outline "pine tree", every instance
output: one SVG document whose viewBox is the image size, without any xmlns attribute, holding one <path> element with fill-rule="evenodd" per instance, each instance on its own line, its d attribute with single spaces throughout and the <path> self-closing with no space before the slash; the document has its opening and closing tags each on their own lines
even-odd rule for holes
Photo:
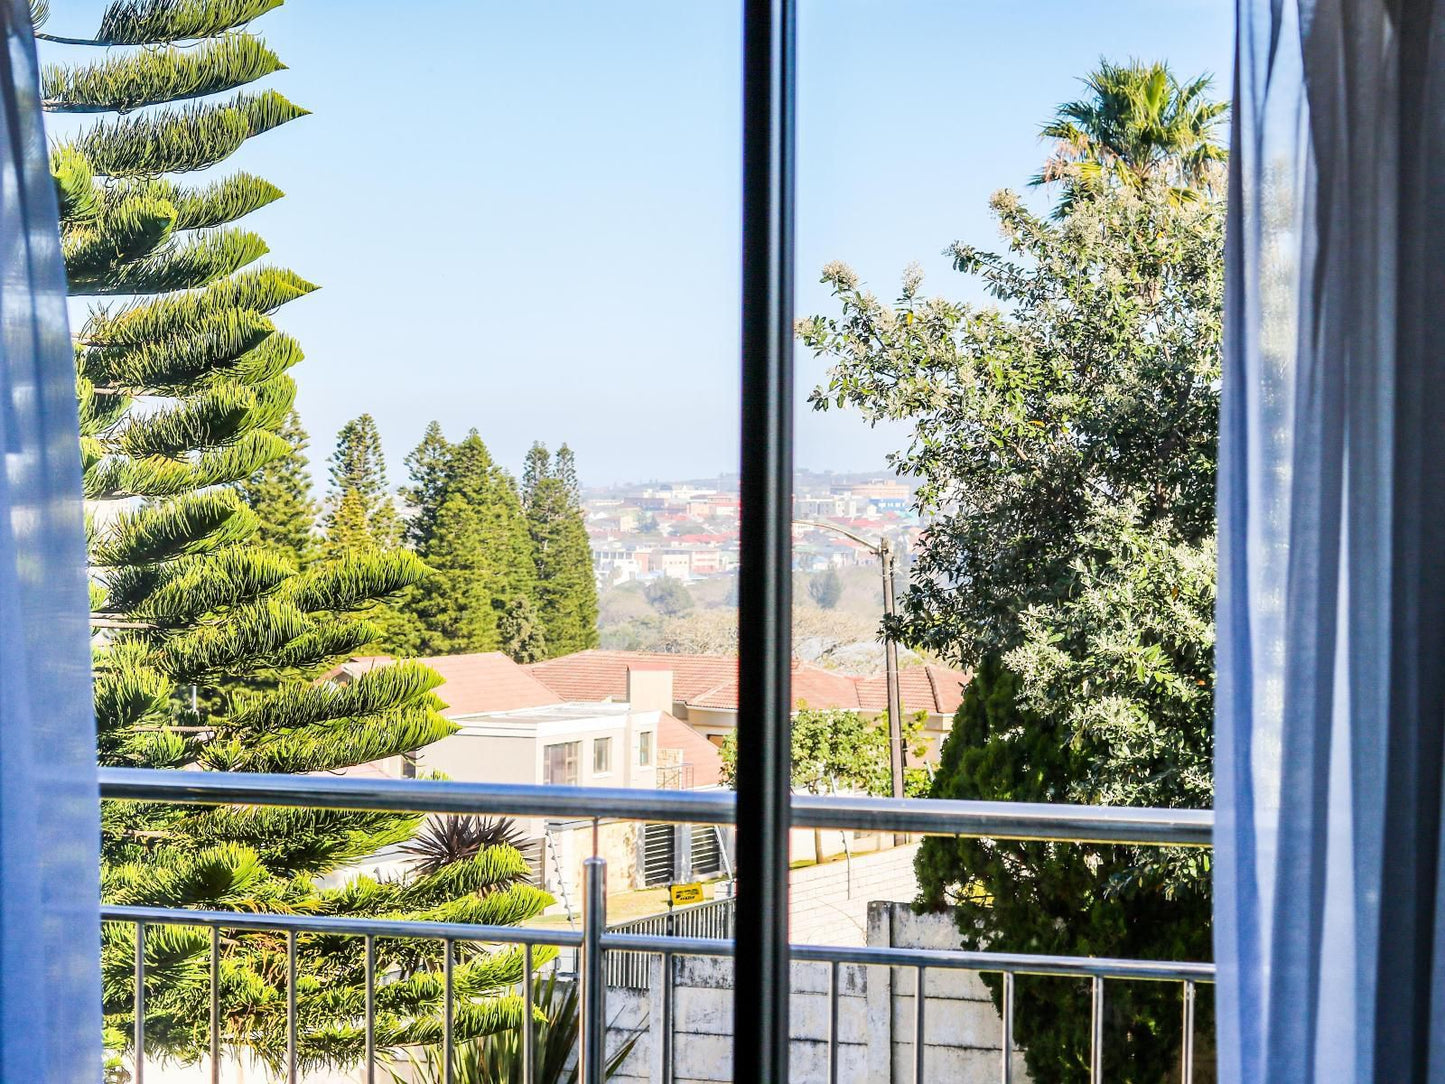
<svg viewBox="0 0 1445 1084">
<path fill-rule="evenodd" d="M 532 546 L 514 479 L 495 462 L 475 429 L 456 445 L 447 442 L 435 422 L 408 458 L 413 484 L 405 491 L 414 508 L 409 533 L 429 571 L 425 584 L 408 594 L 403 607 L 415 620 L 414 644 L 418 651 L 430 654 L 507 650 L 515 657 L 537 657 L 542 649 L 535 608 L 536 574 Z M 520 604 L 526 612 L 512 613 Z"/>
<path fill-rule="evenodd" d="M 282 195 L 275 185 L 241 172 L 199 185 L 180 178 L 222 162 L 253 137 L 306 114 L 275 91 L 210 100 L 280 69 L 280 60 L 244 27 L 282 0 L 112 0 L 88 44 L 107 49 L 99 61 L 46 66 L 41 94 L 50 112 L 115 114 L 56 142 L 51 159 L 61 207 L 62 244 L 72 296 L 123 299 L 95 303 L 76 338 L 84 491 L 90 506 L 96 726 L 101 761 L 108 765 L 197 770 L 321 772 L 406 754 L 454 731 L 438 710 L 437 674 L 412 662 L 378 670 L 343 688 L 314 682 L 315 675 L 378 637 L 365 612 L 377 601 L 417 581 L 423 570 L 406 552 L 342 556 L 301 570 L 261 539 L 262 522 L 237 490 L 295 452 L 285 433 L 301 349 L 271 321 L 276 310 L 315 288 L 291 271 L 256 264 L 267 245 L 234 222 Z M 515 850 L 498 847 L 436 874 L 384 883 L 360 876 L 341 888 L 320 889 L 318 879 L 414 834 L 419 818 L 385 814 L 106 803 L 102 817 L 102 892 L 110 903 L 332 914 L 425 916 L 465 922 L 519 922 L 547 905 L 546 894 L 520 882 L 527 866 Z M 147 1045 L 182 1062 L 198 1060 L 209 1046 L 209 936 L 200 928 L 152 927 L 146 939 Z M 357 1013 L 364 961 L 357 938 L 302 943 L 299 1009 L 302 1064 L 354 1064 L 364 1045 Z M 227 931 L 221 963 L 221 1041 L 277 1065 L 286 1043 L 284 975 L 272 936 Z M 378 1041 L 384 1046 L 433 1041 L 439 1030 L 441 949 L 433 944 L 380 942 L 380 967 L 408 973 L 379 999 Z M 459 1034 L 482 1034 L 519 1021 L 517 999 L 494 996 L 522 978 L 518 953 L 481 953 L 456 965 Z M 108 1048 L 123 1054 L 131 1038 L 133 931 L 111 926 L 102 946 Z"/>
<path fill-rule="evenodd" d="M 407 523 L 406 540 L 413 549 L 419 551 L 425 550 L 433 534 L 436 516 L 442 503 L 451 456 L 452 446 L 446 439 L 439 423 L 434 420 L 428 424 L 422 442 L 405 458 L 412 484 L 401 491 L 413 510 Z"/>
<path fill-rule="evenodd" d="M 523 502 L 533 549 L 536 572 L 538 612 L 548 657 L 566 655 L 598 645 L 596 584 L 590 544 L 583 517 L 573 455 L 565 444 L 560 448 L 554 464 L 545 446 L 537 442 L 529 451 L 523 478 Z"/>
<path fill-rule="evenodd" d="M 291 560 L 299 570 L 307 568 L 316 556 L 318 539 L 315 534 L 318 510 L 312 495 L 312 483 L 305 452 L 309 445 L 309 437 L 302 425 L 298 413 L 293 409 L 287 416 L 278 432 L 289 447 L 285 455 L 268 463 L 238 487 L 246 504 L 258 517 L 257 540 Z"/>
<path fill-rule="evenodd" d="M 329 460 L 330 508 L 326 521 L 327 548 L 334 553 L 371 548 L 384 551 L 396 548 L 400 544 L 402 529 L 388 486 L 384 456 L 378 427 L 371 414 L 364 414 L 344 424 L 338 435 L 336 448 Z"/>
</svg>

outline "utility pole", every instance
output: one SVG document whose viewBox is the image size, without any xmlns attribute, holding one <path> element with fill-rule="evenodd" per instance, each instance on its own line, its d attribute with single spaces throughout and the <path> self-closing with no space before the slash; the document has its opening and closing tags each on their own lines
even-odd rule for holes
<svg viewBox="0 0 1445 1084">
<path fill-rule="evenodd" d="M 895 554 L 889 539 L 882 537 L 877 550 L 882 568 L 883 584 L 883 601 L 886 625 L 884 639 L 892 796 L 896 798 L 904 797 L 904 750 L 901 721 L 901 697 L 899 679 L 897 644 L 892 634 L 893 624 L 896 618 L 895 589 Z"/>
<path fill-rule="evenodd" d="M 879 558 L 882 574 L 883 606 L 885 617 L 884 646 L 892 797 L 904 797 L 904 749 L 901 721 L 901 706 L 897 646 L 891 631 L 896 617 L 895 586 L 896 556 L 892 542 L 885 536 L 874 542 L 828 522 L 794 519 L 795 524 L 829 531 L 854 541 Z"/>
</svg>

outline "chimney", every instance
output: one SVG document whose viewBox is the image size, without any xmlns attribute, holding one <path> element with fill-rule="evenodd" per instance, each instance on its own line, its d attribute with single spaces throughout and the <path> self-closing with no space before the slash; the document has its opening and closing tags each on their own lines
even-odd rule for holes
<svg viewBox="0 0 1445 1084">
<path fill-rule="evenodd" d="M 669 667 L 643 664 L 629 665 L 627 672 L 627 700 L 634 711 L 658 710 L 670 714 L 673 710 L 673 672 Z"/>
</svg>

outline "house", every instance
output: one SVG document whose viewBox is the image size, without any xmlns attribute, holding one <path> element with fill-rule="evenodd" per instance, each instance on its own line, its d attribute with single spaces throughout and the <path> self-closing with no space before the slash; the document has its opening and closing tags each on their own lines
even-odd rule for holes
<svg viewBox="0 0 1445 1084">
<path fill-rule="evenodd" d="M 715 744 L 736 727 L 739 710 L 736 656 L 667 654 L 593 649 L 523 667 L 530 675 L 568 700 L 588 701 L 626 700 L 635 673 L 649 673 L 649 697 L 670 701 L 669 713 Z M 924 712 L 923 735 L 928 747 L 924 759 L 935 762 L 942 739 L 950 728 L 969 677 L 968 673 L 929 663 L 900 670 L 900 699 L 905 716 Z M 795 660 L 792 669 L 793 708 L 846 709 L 877 717 L 887 710 L 887 682 L 884 674 L 861 677 L 847 675 Z"/>
<path fill-rule="evenodd" d="M 723 763 L 716 747 L 671 713 L 671 674 L 642 664 L 625 674 L 620 696 L 591 700 L 563 695 L 500 652 L 421 658 L 445 680 L 436 693 L 446 704 L 441 713 L 459 726 L 455 733 L 421 749 L 412 761 L 399 757 L 349 770 L 347 774 L 392 777 L 439 774 L 453 781 L 533 785 L 685 789 L 718 787 Z M 580 891 L 582 863 L 595 846 L 607 860 L 611 890 L 715 875 L 726 866 L 732 833 L 700 826 L 603 821 L 594 839 L 592 820 L 566 821 L 522 818 L 518 823 L 535 846 L 538 883 L 554 893 L 569 912 Z M 323 679 L 343 683 L 395 661 L 389 656 L 356 657 L 335 668 Z M 384 876 L 399 856 L 385 853 L 371 863 Z"/>
</svg>

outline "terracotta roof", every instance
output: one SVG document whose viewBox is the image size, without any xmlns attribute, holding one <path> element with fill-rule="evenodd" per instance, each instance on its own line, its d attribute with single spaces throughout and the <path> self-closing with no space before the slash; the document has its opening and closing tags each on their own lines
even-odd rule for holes
<svg viewBox="0 0 1445 1084">
<path fill-rule="evenodd" d="M 899 688 L 901 704 L 905 713 L 926 710 L 932 713 L 952 715 L 962 702 L 963 689 L 971 675 L 965 672 L 929 664 L 903 668 L 899 671 Z M 857 679 L 860 704 L 865 710 L 886 711 L 887 701 L 886 675 L 879 674 Z"/>
<path fill-rule="evenodd" d="M 674 700 L 697 707 L 730 710 L 738 707 L 737 660 L 732 656 L 612 651 L 594 649 L 523 667 L 533 676 L 566 700 L 621 701 L 627 697 L 627 669 L 672 671 Z M 794 706 L 883 710 L 886 705 L 886 681 L 882 674 L 859 679 L 805 663 L 794 662 L 792 674 Z M 900 673 L 902 699 L 908 710 L 926 710 L 950 714 L 956 710 L 967 674 L 931 665 L 908 668 Z"/>
<path fill-rule="evenodd" d="M 723 683 L 736 678 L 737 662 L 736 657 L 717 655 L 690 655 L 590 649 L 544 662 L 527 665 L 523 668 L 534 678 L 556 691 L 563 699 L 584 701 L 625 700 L 627 693 L 627 668 L 667 669 L 673 672 L 673 695 L 676 700 L 686 702 Z"/>
<path fill-rule="evenodd" d="M 659 748 L 681 750 L 683 762 L 693 767 L 692 782 L 693 787 L 714 786 L 720 784 L 722 761 L 717 747 L 687 724 L 668 713 L 661 712 L 657 730 Z"/>
<path fill-rule="evenodd" d="M 490 652 L 420 658 L 416 660 L 435 670 L 445 681 L 437 692 L 447 705 L 441 713 L 447 717 L 551 705 L 566 699 L 528 673 L 526 669 L 501 652 Z M 390 664 L 393 660 L 388 655 L 353 658 L 326 676 L 333 677 L 343 673 L 354 677 L 369 669 Z"/>
<path fill-rule="evenodd" d="M 856 679 L 805 663 L 794 662 L 791 677 L 791 688 L 794 708 L 805 707 L 817 709 L 856 709 L 861 707 Z M 692 707 L 736 710 L 739 705 L 738 681 L 735 673 L 728 681 L 686 701 Z"/>
<path fill-rule="evenodd" d="M 438 692 L 449 706 L 442 713 L 447 716 L 545 706 L 563 701 L 625 701 L 628 669 L 672 671 L 674 699 L 696 707 L 731 710 L 738 707 L 737 660 L 732 656 L 631 652 L 594 649 L 523 667 L 499 652 L 432 657 L 419 660 L 435 669 L 447 682 Z M 795 660 L 792 672 L 793 703 L 819 709 L 846 708 L 879 711 L 886 710 L 886 677 L 882 674 L 855 678 Z M 900 693 L 904 710 L 952 715 L 958 708 L 969 673 L 927 663 L 900 670 Z M 388 656 L 355 657 L 326 676 L 333 677 L 343 673 L 353 676 L 392 661 Z"/>
</svg>

